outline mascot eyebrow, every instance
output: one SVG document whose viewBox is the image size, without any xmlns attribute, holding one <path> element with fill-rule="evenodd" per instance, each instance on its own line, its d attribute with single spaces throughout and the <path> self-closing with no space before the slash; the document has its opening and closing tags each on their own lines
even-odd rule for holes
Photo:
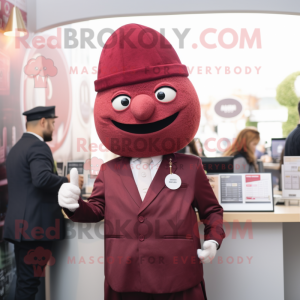
<svg viewBox="0 0 300 300">
<path fill-rule="evenodd" d="M 170 88 L 174 90 L 176 93 L 177 91 L 173 86 L 169 85 L 161 85 L 163 86 L 156 87 L 154 93 L 156 93 L 159 89 L 164 88 Z"/>
<path fill-rule="evenodd" d="M 114 96 L 113 97 L 111 100 L 112 103 L 117 97 L 122 96 L 123 96 L 131 98 L 128 94 L 122 93 L 121 94 L 117 94 Z"/>
</svg>

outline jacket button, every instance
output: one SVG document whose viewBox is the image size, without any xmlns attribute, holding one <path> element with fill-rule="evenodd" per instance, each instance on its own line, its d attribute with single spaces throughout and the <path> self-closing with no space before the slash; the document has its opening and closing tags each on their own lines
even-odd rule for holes
<svg viewBox="0 0 300 300">
<path fill-rule="evenodd" d="M 140 221 L 138 222 L 142 222 L 140 223 L 144 222 L 144 217 L 143 216 L 139 216 L 138 220 Z"/>
<path fill-rule="evenodd" d="M 144 235 L 139 235 L 139 239 L 140 241 L 144 241 Z"/>
</svg>

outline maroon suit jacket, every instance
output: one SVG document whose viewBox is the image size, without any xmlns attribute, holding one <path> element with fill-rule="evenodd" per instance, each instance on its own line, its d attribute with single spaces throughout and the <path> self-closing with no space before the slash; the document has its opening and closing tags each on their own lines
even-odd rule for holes
<svg viewBox="0 0 300 300">
<path fill-rule="evenodd" d="M 203 169 L 201 159 L 195 156 L 176 153 L 165 155 L 143 201 L 141 199 L 131 171 L 129 157 L 120 157 L 103 164 L 95 182 L 92 193 L 87 202 L 79 200 L 80 207 L 73 213 L 66 209 L 64 210 L 71 220 L 78 222 L 98 222 L 105 218 L 105 278 L 113 290 L 120 292 L 171 293 L 188 289 L 200 283 L 203 279 L 203 267 L 197 256 L 197 249 L 201 248 L 196 214 L 193 207 L 198 208 L 200 219 L 205 225 L 204 240 L 215 240 L 221 245 L 224 236 L 223 225 L 223 211 L 214 194 Z M 176 190 L 169 189 L 165 184 L 165 177 L 170 173 L 169 162 L 171 157 L 173 162 L 173 172 L 181 177 L 182 182 L 181 187 Z"/>
</svg>

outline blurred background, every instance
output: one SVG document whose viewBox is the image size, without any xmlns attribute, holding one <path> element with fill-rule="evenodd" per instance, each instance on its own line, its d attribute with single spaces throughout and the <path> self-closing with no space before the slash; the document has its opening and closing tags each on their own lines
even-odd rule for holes
<svg viewBox="0 0 300 300">
<path fill-rule="evenodd" d="M 25 118 L 21 113 L 39 105 L 55 105 L 58 117 L 53 139 L 49 144 L 56 161 L 65 164 L 69 161 L 85 161 L 86 182 L 96 175 L 102 163 L 114 157 L 102 144 L 97 135 L 93 119 L 93 110 L 95 97 L 94 82 L 103 45 L 113 31 L 126 23 L 138 23 L 152 28 L 163 33 L 177 51 L 182 63 L 188 67 L 190 78 L 198 94 L 201 107 L 201 119 L 196 137 L 200 140 L 198 151 L 204 151 L 207 157 L 221 156 L 226 148 L 231 144 L 241 130 L 247 126 L 255 126 L 260 133 L 260 142 L 256 150 L 271 156 L 271 138 L 285 138 L 296 126 L 299 120 L 297 105 L 300 95 L 300 40 L 297 35 L 300 24 L 299 16 L 287 15 L 235 13 L 174 15 L 110 18 L 74 23 L 37 33 L 30 32 L 21 40 L 3 34 L 13 6 L 15 2 L 0 0 L 0 82 L 0 284 L 0 300 L 3 298 L 11 283 L 14 266 L 11 249 L 8 244 L 2 241 L 2 231 L 8 199 L 5 160 L 11 148 L 20 138 L 25 130 Z M 36 59 L 39 55 L 52 60 L 58 71 L 56 76 L 46 76 L 42 78 L 44 85 L 37 87 L 35 77 L 25 73 L 24 68 L 30 59 Z M 17 0 L 17 4 L 27 27 L 27 8 L 25 0 Z M 88 43 L 84 41 L 86 36 L 93 36 Z"/>
</svg>

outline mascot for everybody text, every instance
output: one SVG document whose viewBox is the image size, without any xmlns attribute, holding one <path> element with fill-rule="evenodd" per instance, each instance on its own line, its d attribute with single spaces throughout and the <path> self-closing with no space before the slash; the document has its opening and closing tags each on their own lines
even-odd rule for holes
<svg viewBox="0 0 300 300">
<path fill-rule="evenodd" d="M 92 193 L 87 203 L 80 198 L 80 190 L 76 185 L 78 173 L 76 169 L 71 170 L 71 182 L 63 184 L 59 192 L 59 203 L 70 219 L 76 222 L 98 222 L 105 219 L 105 300 L 137 299 L 204 300 L 206 297 L 202 263 L 209 262 L 213 259 L 225 236 L 223 229 L 223 211 L 214 194 L 202 166 L 201 159 L 195 156 L 176 153 L 190 142 L 196 133 L 200 122 L 200 104 L 195 90 L 189 79 L 186 66 L 181 63 L 174 49 L 164 36 L 152 29 L 138 24 L 128 24 L 115 31 L 107 41 L 101 54 L 98 70 L 98 78 L 95 82 L 96 97 L 94 112 L 96 130 L 103 144 L 110 150 L 121 156 L 103 164 L 96 179 Z M 197 219 L 195 208 L 205 226 L 204 243 L 201 250 Z"/>
</svg>

